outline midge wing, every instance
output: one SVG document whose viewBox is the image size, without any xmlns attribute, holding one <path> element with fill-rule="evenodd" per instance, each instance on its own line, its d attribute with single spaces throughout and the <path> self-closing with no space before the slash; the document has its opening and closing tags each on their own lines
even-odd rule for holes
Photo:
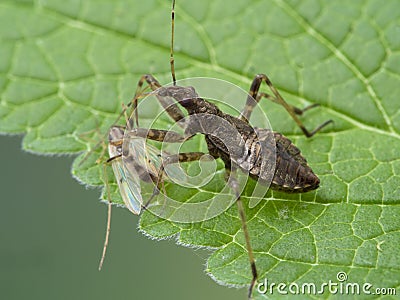
<svg viewBox="0 0 400 300">
<path fill-rule="evenodd" d="M 139 137 L 131 136 L 125 138 L 122 148 L 123 148 L 123 152 L 122 159 L 124 164 L 125 172 L 129 175 L 129 179 L 132 179 L 132 182 L 135 182 L 134 178 L 138 181 L 151 182 L 156 179 L 158 174 L 158 170 L 161 165 L 162 160 L 160 155 L 160 151 L 155 147 L 146 143 L 146 139 Z M 131 188 L 135 187 L 133 185 Z"/>
<path fill-rule="evenodd" d="M 163 153 L 156 147 L 146 142 L 146 138 L 130 136 L 131 137 L 125 137 L 122 148 L 122 159 L 126 184 L 134 197 L 135 198 L 127 197 L 131 202 L 130 206 L 133 208 L 139 205 L 139 212 L 143 202 L 143 196 L 146 192 L 150 195 L 152 194 L 154 187 L 157 182 L 162 163 L 164 157 L 168 156 L 168 153 L 164 152 Z M 170 175 L 174 178 L 178 178 L 182 176 L 182 172 L 180 169 L 178 164 L 171 164 L 167 166 L 168 172 L 168 177 L 164 171 L 162 181 L 168 181 Z M 131 208 L 128 209 L 135 213 Z"/>
<path fill-rule="evenodd" d="M 144 203 L 143 195 L 147 192 L 150 196 L 158 179 L 163 157 L 170 155 L 164 151 L 162 154 L 158 148 L 146 142 L 146 139 L 138 136 L 134 136 L 124 137 L 124 127 L 116 126 L 110 127 L 109 138 L 109 154 L 110 158 L 116 158 L 112 160 L 112 166 L 118 185 L 120 193 L 126 207 L 134 214 L 140 214 L 142 208 Z M 169 180 L 171 176 L 176 179 L 182 177 L 182 171 L 178 164 L 171 164 L 167 166 L 168 174 L 163 173 L 162 181 Z"/>
<path fill-rule="evenodd" d="M 142 199 L 141 192 L 140 182 L 139 178 L 134 176 L 130 176 L 130 174 L 125 172 L 125 169 L 123 164 L 122 159 L 118 158 L 112 162 L 112 166 L 118 185 L 121 196 L 126 206 L 132 213 L 136 214 L 140 213 L 143 201 Z"/>
<path fill-rule="evenodd" d="M 112 160 L 111 163 L 121 196 L 126 206 L 132 213 L 136 214 L 140 213 L 143 201 L 142 200 L 139 177 L 127 172 L 124 166 L 123 159 L 121 159 L 122 151 L 122 144 L 123 140 L 124 128 L 119 126 L 114 126 L 110 128 L 109 135 L 109 143 L 108 147 L 109 155 Z"/>
</svg>

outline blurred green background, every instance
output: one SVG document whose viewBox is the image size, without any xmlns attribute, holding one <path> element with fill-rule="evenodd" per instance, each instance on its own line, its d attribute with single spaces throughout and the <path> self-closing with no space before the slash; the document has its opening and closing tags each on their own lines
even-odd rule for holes
<svg viewBox="0 0 400 300">
<path fill-rule="evenodd" d="M 190 299 L 246 299 L 246 289 L 237 290 L 220 286 L 203 272 L 207 254 L 205 250 L 188 249 L 177 245 L 172 241 L 151 241 L 136 230 L 138 218 L 125 209 L 114 208 L 109 249 L 102 272 L 97 270 L 104 239 L 106 220 L 106 205 L 99 203 L 100 190 L 88 190 L 73 179 L 69 173 L 73 157 L 48 157 L 35 155 L 21 151 L 21 137 L 0 137 L 1 177 L 0 243 L 0 291 L 2 299 Z"/>
</svg>

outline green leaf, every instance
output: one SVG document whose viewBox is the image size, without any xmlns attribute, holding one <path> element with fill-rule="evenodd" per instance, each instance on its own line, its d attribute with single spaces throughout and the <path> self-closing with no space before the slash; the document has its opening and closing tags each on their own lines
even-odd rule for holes
<svg viewBox="0 0 400 300">
<path fill-rule="evenodd" d="M 177 1 L 175 46 L 177 77 L 208 76 L 227 80 L 247 90 L 255 73 L 266 73 L 290 103 L 301 107 L 318 102 L 321 107 L 307 113 L 303 118 L 307 128 L 313 128 L 327 119 L 333 119 L 335 123 L 311 139 L 305 138 L 283 109 L 272 104 L 262 102 L 261 106 L 267 112 L 274 129 L 288 135 L 300 149 L 322 181 L 318 191 L 300 195 L 289 195 L 273 191 L 254 208 L 245 207 L 261 283 L 266 278 L 271 282 L 323 283 L 336 280 L 337 272 L 347 272 L 348 282 L 371 283 L 374 287 L 398 287 L 400 283 L 400 259 L 397 252 L 400 239 L 400 102 L 397 95 L 400 82 L 400 3 L 395 0 L 347 1 L 283 0 L 267 1 L 237 1 L 230 6 L 224 1 L 183 1 Z M 135 91 L 137 82 L 142 74 L 153 73 L 161 83 L 169 83 L 170 1 L 68 1 L 47 0 L 35 1 L 5 1 L 0 2 L 0 132 L 25 135 L 22 147 L 28 151 L 45 154 L 54 153 L 59 154 L 76 153 L 92 149 L 120 113 L 122 103 L 128 103 Z M 251 275 L 244 240 L 236 207 L 232 206 L 229 210 L 215 218 L 196 224 L 172 223 L 145 212 L 140 218 L 140 229 L 153 238 L 177 237 L 178 242 L 193 247 L 207 247 L 215 249 L 207 263 L 207 272 L 219 283 L 238 286 L 250 284 Z M 97 155 L 90 155 L 81 166 L 82 153 L 74 163 L 72 174 L 86 185 L 103 185 L 102 168 L 96 162 Z M 121 203 L 116 187 L 112 183 L 112 199 Z M 149 110 L 160 110 L 156 102 Z M 145 121 L 151 117 L 145 113 L 140 118 Z M 241 104 L 245 99 L 232 99 Z"/>
</svg>

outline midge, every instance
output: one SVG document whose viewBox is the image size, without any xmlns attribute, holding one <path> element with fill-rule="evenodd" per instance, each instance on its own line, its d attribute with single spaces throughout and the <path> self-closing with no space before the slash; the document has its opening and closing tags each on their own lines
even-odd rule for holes
<svg viewBox="0 0 400 300">
<path fill-rule="evenodd" d="M 137 192 L 141 189 L 135 184 L 126 184 L 138 181 L 133 176 L 139 176 L 155 183 L 156 187 L 150 200 L 156 195 L 163 181 L 165 165 L 198 160 L 206 153 L 198 152 L 180 153 L 175 155 L 161 154 L 154 155 L 149 160 L 145 152 L 139 156 L 145 158 L 142 163 L 136 164 L 120 160 L 121 157 L 129 157 L 134 152 L 135 142 L 131 142 L 138 138 L 145 138 L 157 141 L 170 143 L 183 142 L 198 134 L 203 134 L 206 142 L 209 154 L 216 159 L 221 159 L 224 163 L 227 176 L 227 182 L 235 195 L 246 243 L 252 277 L 248 292 L 248 298 L 252 297 L 253 289 L 258 277 L 255 259 L 247 226 L 244 208 L 242 203 L 235 173 L 237 169 L 249 174 L 254 179 L 262 182 L 271 179 L 270 188 L 288 193 L 302 193 L 317 189 L 320 182 L 297 147 L 290 140 L 280 133 L 265 129 L 254 128 L 249 123 L 252 112 L 256 105 L 264 98 L 283 106 L 302 131 L 306 137 L 311 137 L 331 122 L 332 120 L 327 121 L 311 131 L 306 128 L 298 116 L 317 105 L 315 104 L 302 109 L 289 105 L 283 98 L 267 76 L 263 74 L 256 75 L 252 82 L 244 108 L 238 118 L 221 111 L 217 106 L 201 97 L 196 92 L 195 88 L 188 86 L 177 86 L 176 81 L 173 52 L 174 46 L 174 16 L 175 0 L 172 4 L 171 24 L 172 28 L 170 62 L 173 86 L 164 87 L 151 75 L 143 75 L 138 83 L 136 94 L 129 106 L 132 106 L 132 118 L 127 122 L 128 131 L 123 135 L 124 127 L 112 126 L 109 135 L 109 148 L 110 160 L 114 166 L 114 171 L 120 187 L 123 199 L 131 205 L 131 211 L 138 214 L 141 208 L 146 207 Z M 185 117 L 182 107 L 190 117 L 185 119 L 185 135 L 171 131 L 139 128 L 137 104 L 146 83 L 171 118 L 180 125 Z M 238 135 L 232 135 L 218 122 L 206 122 L 198 118 L 189 118 L 201 114 L 206 120 L 219 118 L 234 128 Z M 268 86 L 272 94 L 261 92 L 260 87 L 263 82 Z M 205 133 L 205 127 L 212 127 L 213 134 Z"/>
<path fill-rule="evenodd" d="M 160 183 L 159 177 L 159 171 L 162 167 L 162 162 L 167 153 L 161 153 L 159 149 L 151 145 L 146 144 L 145 140 L 138 135 L 132 135 L 128 138 L 124 137 L 124 133 L 133 129 L 132 118 L 128 120 L 126 126 L 113 125 L 108 132 L 108 146 L 109 158 L 106 163 L 111 163 L 112 167 L 122 199 L 126 207 L 134 214 L 140 214 L 142 208 L 146 208 L 150 201 L 144 203 L 141 192 L 141 184 L 145 182 L 150 183 Z M 107 231 L 101 259 L 99 265 L 99 271 L 102 267 L 104 261 L 109 239 L 111 224 L 111 205 L 112 203 L 108 185 L 108 178 L 105 176 L 106 187 L 108 199 L 108 208 Z M 169 174 L 175 177 L 179 177 L 179 170 L 172 165 L 169 169 Z M 107 177 L 107 172 L 103 169 L 103 173 Z M 142 131 L 138 130 L 136 131 L 139 135 Z"/>
</svg>

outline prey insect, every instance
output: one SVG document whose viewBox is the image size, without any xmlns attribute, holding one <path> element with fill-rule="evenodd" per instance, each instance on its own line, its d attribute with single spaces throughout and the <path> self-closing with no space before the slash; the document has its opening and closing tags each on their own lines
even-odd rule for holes
<svg viewBox="0 0 400 300">
<path fill-rule="evenodd" d="M 249 285 L 248 298 L 252 297 L 254 286 L 258 277 L 256 262 L 247 225 L 245 212 L 237 180 L 237 170 L 241 170 L 259 182 L 271 182 L 270 188 L 288 193 L 301 193 L 314 190 L 319 187 L 320 181 L 296 146 L 285 136 L 269 129 L 252 127 L 249 123 L 253 110 L 262 99 L 267 99 L 284 107 L 306 137 L 311 137 L 333 121 L 329 120 L 309 132 L 299 117 L 306 111 L 318 105 L 313 105 L 301 109 L 287 103 L 265 74 L 257 74 L 252 82 L 244 108 L 238 118 L 226 113 L 197 93 L 194 87 L 177 85 L 174 62 L 174 45 L 175 1 L 172 3 L 170 64 L 173 86 L 164 87 L 151 75 L 143 75 L 137 84 L 137 92 L 131 103 L 133 113 L 127 123 L 131 128 L 135 124 L 137 128 L 123 132 L 123 128 L 114 126 L 110 128 L 109 154 L 123 199 L 132 212 L 138 214 L 145 205 L 139 194 L 138 180 L 129 173 L 136 169 L 136 175 L 146 177 L 156 185 L 149 202 L 158 194 L 165 177 L 164 172 L 165 167 L 172 164 L 200 160 L 205 153 L 201 152 L 189 152 L 170 155 L 157 155 L 148 160 L 146 151 L 137 156 L 145 158 L 141 163 L 135 165 L 120 159 L 128 156 L 134 147 L 143 148 L 133 141 L 138 138 L 170 143 L 184 142 L 197 134 L 203 134 L 209 154 L 215 159 L 221 159 L 225 166 L 227 182 L 234 194 L 246 243 L 252 277 Z M 146 129 L 139 128 L 138 102 L 145 84 L 151 90 L 170 117 L 178 124 L 184 128 L 184 134 L 168 130 Z M 272 94 L 260 92 L 261 83 L 267 84 Z M 189 118 L 186 118 L 182 107 L 187 113 Z M 140 171 L 142 165 L 147 168 Z M 227 126 L 235 132 L 227 130 Z M 199 115 L 203 118 L 195 117 Z"/>
<path fill-rule="evenodd" d="M 144 139 L 140 138 L 130 138 L 128 151 L 123 158 L 123 146 L 125 127 L 117 126 L 111 126 L 109 133 L 109 143 L 108 148 L 110 157 L 109 162 L 111 162 L 121 196 L 127 208 L 134 214 L 140 214 L 143 205 L 143 200 L 140 191 L 141 180 L 148 182 L 149 181 L 154 181 L 158 173 L 158 169 L 161 164 L 161 158 L 158 149 L 146 144 Z"/>
<path fill-rule="evenodd" d="M 160 158 L 157 151 L 152 147 L 145 149 L 144 142 L 141 138 L 135 139 L 131 139 L 130 143 L 132 147 L 131 159 L 135 162 L 125 166 L 122 159 L 123 149 L 123 140 L 125 127 L 113 125 L 109 130 L 108 139 L 108 150 L 110 158 L 105 162 L 111 164 L 118 186 L 120 194 L 125 205 L 133 214 L 140 214 L 143 205 L 143 201 L 141 193 L 141 185 L 140 180 L 142 179 L 146 181 L 151 180 L 155 180 L 154 178 L 158 173 L 154 163 L 154 158 L 160 163 Z M 106 235 L 104 243 L 102 256 L 99 265 L 99 270 L 101 270 L 104 261 L 109 240 L 111 225 L 111 215 L 112 203 L 108 183 L 107 173 L 104 167 L 103 172 L 105 176 L 104 180 L 106 184 L 106 188 L 108 200 L 108 205 L 107 228 Z M 149 154 L 152 159 L 147 158 Z"/>
<path fill-rule="evenodd" d="M 133 130 L 133 122 L 128 122 L 125 126 L 114 125 L 110 127 L 108 134 L 108 146 L 109 158 L 106 163 L 110 163 L 114 173 L 120 194 L 125 205 L 132 213 L 137 215 L 141 213 L 142 209 L 146 209 L 150 201 L 144 202 L 141 191 L 141 187 L 143 183 L 159 183 L 162 181 L 158 179 L 159 174 L 159 170 L 162 166 L 163 156 L 168 155 L 165 153 L 161 153 L 159 149 L 149 144 L 138 134 L 131 134 L 128 139 L 124 137 L 126 131 L 131 132 L 142 132 L 139 130 Z M 108 177 L 105 178 L 109 206 L 108 207 L 107 230 L 103 251 L 99 266 L 99 271 L 102 267 L 104 261 L 108 243 L 111 224 L 111 198 L 108 185 Z M 172 165 L 169 169 L 169 174 L 175 177 L 179 176 L 179 171 Z M 102 174 L 107 174 L 105 169 Z"/>
</svg>

